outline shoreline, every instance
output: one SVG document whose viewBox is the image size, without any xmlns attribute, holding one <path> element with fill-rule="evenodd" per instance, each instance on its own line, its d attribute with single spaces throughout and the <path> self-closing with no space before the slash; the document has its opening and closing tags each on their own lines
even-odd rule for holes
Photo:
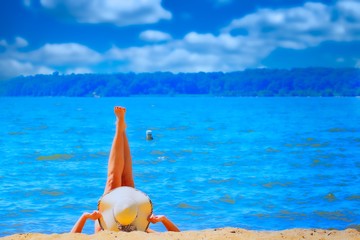
<svg viewBox="0 0 360 240">
<path fill-rule="evenodd" d="M 151 240 L 190 240 L 197 239 L 218 240 L 222 239 L 237 240 L 255 240 L 259 239 L 274 240 L 280 239 L 293 240 L 304 239 L 315 240 L 324 239 L 341 240 L 345 239 L 350 240 L 360 240 L 360 231 L 355 229 L 337 230 L 311 229 L 290 229 L 278 231 L 256 231 L 237 228 L 229 228 L 210 229 L 195 231 L 173 232 L 161 232 L 155 233 L 133 232 L 129 233 L 123 232 L 118 232 L 104 231 L 91 235 L 75 233 L 51 234 L 31 233 L 8 235 L 10 236 L 0 237 L 1 240 L 39 240 L 53 240 L 57 239 L 64 240 L 70 239 L 77 240 L 94 240 L 98 239 L 111 240 L 140 240 L 144 239 Z"/>
</svg>

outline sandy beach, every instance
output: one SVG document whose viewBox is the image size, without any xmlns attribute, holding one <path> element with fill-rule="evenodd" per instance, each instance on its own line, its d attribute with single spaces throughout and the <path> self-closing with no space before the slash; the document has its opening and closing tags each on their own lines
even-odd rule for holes
<svg viewBox="0 0 360 240">
<path fill-rule="evenodd" d="M 293 240 L 305 239 L 310 240 L 356 240 L 360 240 L 360 232 L 354 229 L 349 229 L 340 231 L 334 230 L 310 229 L 295 229 L 279 231 L 252 231 L 235 228 L 222 228 L 220 229 L 213 229 L 197 231 L 186 231 L 178 233 L 172 232 L 153 233 L 149 234 L 142 232 L 133 232 L 129 233 L 104 231 L 93 235 L 67 233 L 61 234 L 41 234 L 35 233 L 21 234 L 17 234 L 0 238 L 2 240 L 31 240 L 29 239 L 38 240 L 53 240 L 57 239 L 68 240 L 115 240 L 141 240 L 145 239 L 150 240 L 195 240 L 199 239 L 214 240 L 226 239 L 231 240 L 276 240 L 280 239 Z"/>
</svg>

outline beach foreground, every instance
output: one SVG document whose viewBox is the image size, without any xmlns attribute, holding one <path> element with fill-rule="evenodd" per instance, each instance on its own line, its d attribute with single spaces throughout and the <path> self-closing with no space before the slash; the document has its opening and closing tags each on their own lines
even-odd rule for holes
<svg viewBox="0 0 360 240">
<path fill-rule="evenodd" d="M 220 229 L 213 229 L 197 231 L 172 232 L 154 233 L 149 234 L 142 232 L 130 232 L 132 233 L 117 232 L 103 231 L 93 235 L 67 233 L 61 234 L 41 234 L 35 233 L 21 234 L 17 234 L 0 238 L 2 240 L 28 240 L 32 239 L 41 240 L 48 240 L 61 239 L 66 240 L 70 239 L 77 240 L 114 240 L 112 239 L 120 240 L 124 239 L 131 240 L 141 240 L 145 239 L 150 240 L 179 240 L 177 239 L 186 240 L 202 239 L 211 240 L 225 239 L 234 240 L 259 240 L 257 239 L 276 240 L 280 239 L 295 240 L 303 239 L 310 240 L 323 240 L 327 239 L 332 240 L 360 240 L 360 232 L 354 229 L 349 229 L 340 231 L 336 230 L 308 229 L 295 229 L 279 231 L 252 231 L 235 228 L 222 228 Z"/>
</svg>

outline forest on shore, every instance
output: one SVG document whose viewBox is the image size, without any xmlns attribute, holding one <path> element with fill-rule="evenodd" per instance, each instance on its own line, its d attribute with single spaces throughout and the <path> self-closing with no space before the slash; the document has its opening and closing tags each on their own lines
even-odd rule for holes
<svg viewBox="0 0 360 240">
<path fill-rule="evenodd" d="M 12 79 L 0 81 L 0 96 L 32 96 L 36 97 L 45 96 L 95 97 L 118 97 L 142 95 L 161 95 L 174 96 L 183 94 L 221 96 L 324 96 L 328 97 L 335 96 L 360 96 L 360 69 L 356 68 L 295 68 L 293 69 L 248 69 L 243 71 L 229 72 L 219 72 L 177 73 L 165 72 L 141 73 L 85 74 L 75 74 L 63 75 L 56 72 L 46 75 L 20 76 Z"/>
</svg>

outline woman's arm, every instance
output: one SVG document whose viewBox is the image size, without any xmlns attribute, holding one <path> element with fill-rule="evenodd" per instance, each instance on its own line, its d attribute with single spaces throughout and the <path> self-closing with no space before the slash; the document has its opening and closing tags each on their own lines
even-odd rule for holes
<svg viewBox="0 0 360 240">
<path fill-rule="evenodd" d="M 88 218 L 89 219 L 94 220 L 94 221 L 100 218 L 101 217 L 101 213 L 98 211 L 94 211 L 91 213 L 83 213 L 82 215 L 75 224 L 71 231 L 71 233 L 81 233 L 85 224 Z"/>
<path fill-rule="evenodd" d="M 156 224 L 154 223 L 162 222 L 164 226 L 165 226 L 168 231 L 180 232 L 179 228 L 165 216 L 163 215 L 151 215 L 149 218 L 149 220 L 150 222 Z"/>
</svg>

